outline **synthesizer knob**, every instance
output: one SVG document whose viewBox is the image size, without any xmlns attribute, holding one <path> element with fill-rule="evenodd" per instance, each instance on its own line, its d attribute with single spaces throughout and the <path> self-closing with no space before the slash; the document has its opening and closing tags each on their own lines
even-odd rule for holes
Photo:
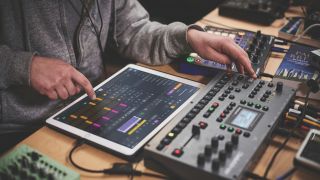
<svg viewBox="0 0 320 180">
<path fill-rule="evenodd" d="M 282 93 L 283 86 L 283 82 L 277 82 L 276 87 L 276 92 L 280 93 L 281 91 Z"/>
<path fill-rule="evenodd" d="M 219 144 L 219 141 L 218 136 L 217 138 L 216 136 L 212 138 L 211 141 L 211 145 L 213 148 L 217 148 Z"/>
<path fill-rule="evenodd" d="M 260 37 L 261 35 L 261 31 L 259 29 L 256 33 L 256 37 Z"/>
<path fill-rule="evenodd" d="M 219 154 L 218 157 L 220 161 L 224 162 L 226 160 L 227 154 L 225 150 L 221 150 L 220 152 L 219 150 Z"/>
<path fill-rule="evenodd" d="M 218 170 L 220 166 L 220 163 L 218 159 L 213 159 L 212 162 L 212 170 Z"/>
<path fill-rule="evenodd" d="M 238 145 L 239 141 L 239 135 L 237 134 L 232 134 L 231 139 L 231 141 L 234 145 Z"/>
<path fill-rule="evenodd" d="M 212 152 L 212 147 L 210 145 L 206 145 L 205 148 L 204 153 L 206 154 L 204 155 L 208 157 L 211 156 Z"/>
<path fill-rule="evenodd" d="M 196 125 L 193 125 L 192 128 L 192 134 L 193 136 L 200 135 L 200 127 Z"/>
<path fill-rule="evenodd" d="M 225 148 L 225 149 L 227 153 L 231 153 L 233 149 L 233 146 L 232 142 L 228 141 L 227 143 L 226 141 Z"/>
<path fill-rule="evenodd" d="M 204 165 L 205 161 L 205 155 L 203 153 L 199 153 L 201 154 L 198 154 L 197 161 L 198 165 L 200 166 Z"/>
<path fill-rule="evenodd" d="M 252 56 L 251 60 L 253 64 L 254 62 L 254 64 L 258 63 L 258 57 L 256 56 Z"/>
</svg>

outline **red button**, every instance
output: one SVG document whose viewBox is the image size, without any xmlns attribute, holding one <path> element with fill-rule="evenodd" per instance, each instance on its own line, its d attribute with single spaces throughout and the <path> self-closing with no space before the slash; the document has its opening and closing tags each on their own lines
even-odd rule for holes
<svg viewBox="0 0 320 180">
<path fill-rule="evenodd" d="M 175 149 L 172 153 L 172 155 L 177 156 L 175 157 L 179 157 L 183 154 L 183 150 L 179 149 Z"/>
<path fill-rule="evenodd" d="M 221 118 L 225 118 L 227 116 L 223 113 L 221 113 L 220 116 Z"/>
<path fill-rule="evenodd" d="M 242 132 L 242 130 L 240 129 L 236 129 L 236 131 L 234 131 L 238 134 L 241 134 Z"/>
<path fill-rule="evenodd" d="M 205 122 L 201 121 L 200 120 L 199 125 L 201 129 L 204 129 L 209 125 Z"/>
<path fill-rule="evenodd" d="M 218 102 L 214 102 L 212 105 L 212 107 L 216 108 L 217 106 L 218 108 L 219 104 Z"/>
</svg>

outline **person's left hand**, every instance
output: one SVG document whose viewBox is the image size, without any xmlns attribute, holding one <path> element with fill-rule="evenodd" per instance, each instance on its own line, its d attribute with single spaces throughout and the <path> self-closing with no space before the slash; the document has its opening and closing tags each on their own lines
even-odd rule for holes
<svg viewBox="0 0 320 180">
<path fill-rule="evenodd" d="M 219 63 L 228 65 L 226 67 L 231 67 L 232 62 L 234 62 L 239 73 L 243 74 L 245 70 L 253 79 L 257 77 L 251 65 L 251 61 L 250 61 L 246 52 L 234 42 L 231 38 L 219 36 L 205 32 L 194 29 L 188 29 L 187 36 L 188 42 L 192 49 L 201 57 L 209 60 L 213 60 Z"/>
</svg>

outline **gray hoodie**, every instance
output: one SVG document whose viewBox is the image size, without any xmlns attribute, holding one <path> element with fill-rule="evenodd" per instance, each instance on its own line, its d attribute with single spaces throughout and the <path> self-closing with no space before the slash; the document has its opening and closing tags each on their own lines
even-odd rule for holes
<svg viewBox="0 0 320 180">
<path fill-rule="evenodd" d="M 34 90 L 30 84 L 30 67 L 33 54 L 61 59 L 70 64 L 82 73 L 94 84 L 100 81 L 104 73 L 103 61 L 95 33 L 88 17 L 79 18 L 80 23 L 68 23 L 74 20 L 69 13 L 75 9 L 67 9 L 72 6 L 66 6 L 65 0 L 0 0 L 0 134 L 9 132 L 22 131 L 28 131 L 43 125 L 44 120 L 68 102 L 60 100 L 53 101 Z M 182 54 L 191 52 L 186 40 L 187 26 L 181 23 L 174 23 L 167 25 L 163 25 L 156 22 L 150 22 L 148 14 L 136 0 L 99 0 L 103 24 L 101 36 L 101 43 L 105 53 L 112 48 L 125 57 L 137 60 L 140 62 L 155 65 L 168 63 Z M 101 24 L 96 1 L 92 0 L 87 1 L 92 19 L 98 30 Z M 73 24 L 78 27 L 69 27 Z"/>
</svg>

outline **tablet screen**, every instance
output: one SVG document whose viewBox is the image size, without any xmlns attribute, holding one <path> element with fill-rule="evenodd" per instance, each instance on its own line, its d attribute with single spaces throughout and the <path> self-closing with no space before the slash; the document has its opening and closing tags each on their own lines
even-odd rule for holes
<svg viewBox="0 0 320 180">
<path fill-rule="evenodd" d="M 98 136 L 125 146 L 132 149 L 163 121 L 192 96 L 199 88 L 187 84 L 163 77 L 132 68 L 127 68 L 95 91 L 97 96 L 96 100 L 91 100 L 87 97 L 84 98 L 55 116 L 54 119 L 85 131 L 89 132 Z"/>
</svg>

